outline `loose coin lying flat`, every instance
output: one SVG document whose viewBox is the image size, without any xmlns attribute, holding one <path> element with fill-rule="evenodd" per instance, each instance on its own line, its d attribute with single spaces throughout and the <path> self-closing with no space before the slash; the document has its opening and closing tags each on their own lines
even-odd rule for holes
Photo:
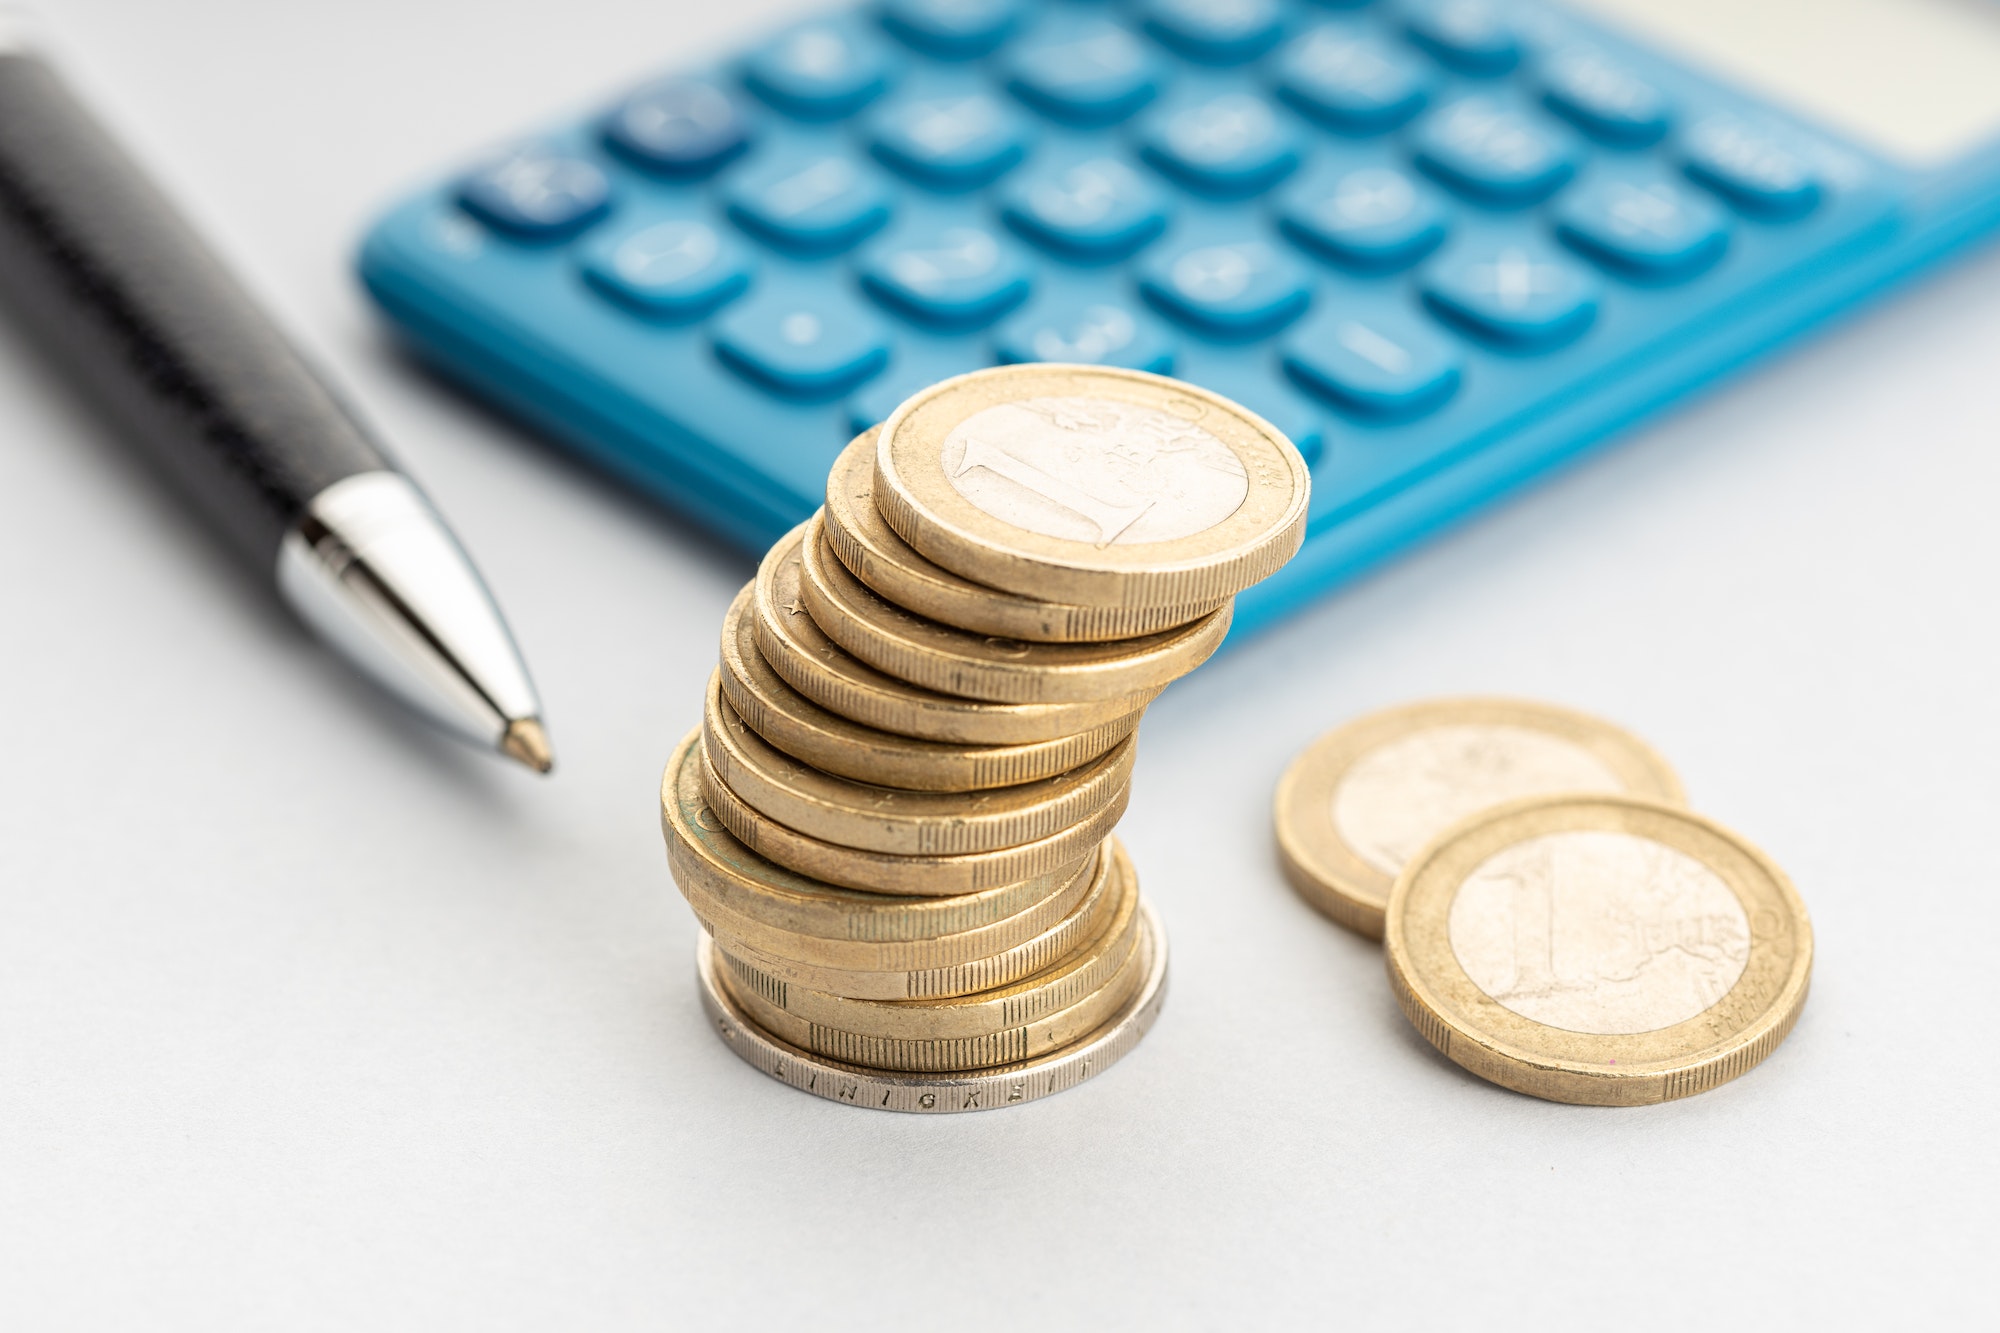
<svg viewBox="0 0 2000 1333">
<path fill-rule="evenodd" d="M 1804 906 L 1784 874 L 1746 840 L 1676 806 L 1624 796 L 1565 795 L 1521 801 L 1470 818 L 1427 847 L 1398 879 L 1387 912 L 1384 953 L 1398 1003 L 1424 1037 L 1455 1062 L 1493 1083 L 1549 1100 L 1600 1105 L 1645 1104 L 1699 1093 L 1742 1074 L 1770 1054 L 1790 1030 L 1807 996 L 1813 942 Z"/>
<path fill-rule="evenodd" d="M 1178 606 L 1230 597 L 1281 567 L 1303 541 L 1310 481 L 1302 456 L 1282 434 L 1247 410 L 1194 386 L 1142 372 L 1093 367 L 1033 364 L 994 368 L 946 380 L 907 399 L 884 424 L 876 452 L 874 498 L 889 526 L 920 554 L 970 580 L 1023 594 L 1067 602 L 1135 607 Z"/>
<path fill-rule="evenodd" d="M 966 745 L 924 740 L 868 727 L 827 710 L 791 687 L 766 661 L 757 646 L 753 590 L 747 587 L 732 605 L 722 635 L 723 692 L 751 728 L 777 748 L 827 772 L 876 785 L 926 791 L 963 792 L 1010 786 L 1053 776 L 1093 759 L 1133 732 L 1141 715 L 1134 712 L 1083 734 L 1010 745 Z"/>
<path fill-rule="evenodd" d="M 809 613 L 822 631 L 856 657 L 896 677 L 945 693 L 1005 703 L 1084 702 L 1158 690 L 1201 665 L 1219 647 L 1231 621 L 1230 602 L 1189 624 L 1137 638 L 1105 643 L 1038 643 L 978 634 L 917 616 L 878 595 L 847 570 L 823 539 L 821 519 L 811 520 L 802 543 L 802 594 Z"/>
<path fill-rule="evenodd" d="M 1676 804 L 1683 800 L 1679 781 L 1665 761 L 1637 738 L 1597 718 L 1544 704 L 1504 699 L 1462 698 L 1421 702 L 1369 714 L 1322 736 L 1297 757 L 1279 782 L 1274 803 L 1277 840 L 1287 877 L 1304 898 L 1343 926 L 1379 939 L 1390 889 L 1405 864 L 1426 842 L 1470 814 L 1519 798 L 1563 791 L 1623 792 Z"/>
<path fill-rule="evenodd" d="M 848 1064 L 814 1055 L 773 1037 L 750 1020 L 719 983 L 714 943 L 704 936 L 697 946 L 697 970 L 704 1007 L 724 1041 L 739 1057 L 765 1073 L 800 1090 L 828 1100 L 878 1109 L 918 1113 L 953 1113 L 1020 1105 L 1070 1088 L 1104 1072 L 1131 1051 L 1154 1022 L 1165 997 L 1168 958 L 1165 937 L 1150 907 L 1142 906 L 1148 953 L 1148 969 L 1135 994 L 1101 1027 L 1074 1044 L 1046 1056 L 996 1068 L 961 1074 L 897 1073 Z"/>
<path fill-rule="evenodd" d="M 853 441 L 836 461 L 829 476 L 824 521 L 826 540 L 842 564 L 863 583 L 888 600 L 919 615 L 977 633 L 1047 643 L 1099 642 L 1137 637 L 1188 623 L 1217 608 L 1226 598 L 1168 607 L 1089 606 L 1051 601 L 992 588 L 957 575 L 922 556 L 890 527 L 875 504 L 873 493 L 877 428 Z"/>
</svg>

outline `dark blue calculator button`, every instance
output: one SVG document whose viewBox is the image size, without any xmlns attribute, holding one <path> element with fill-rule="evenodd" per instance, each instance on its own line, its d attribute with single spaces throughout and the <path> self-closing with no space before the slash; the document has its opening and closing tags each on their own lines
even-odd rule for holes
<svg viewBox="0 0 2000 1333">
<path fill-rule="evenodd" d="M 1140 285 L 1147 299 L 1173 317 L 1200 330 L 1230 338 L 1254 337 L 1273 332 L 1303 313 L 1310 299 L 1310 285 L 1303 269 L 1271 243 L 1260 239 L 1246 239 L 1230 243 L 1199 243 L 1162 252 L 1146 263 Z"/>
<path fill-rule="evenodd" d="M 1551 348 L 1579 334 L 1594 318 L 1598 302 L 1598 282 L 1559 252 L 1534 241 L 1459 249 L 1433 266 L 1423 280 L 1424 296 L 1434 309 L 1491 342 L 1525 351 Z"/>
<path fill-rule="evenodd" d="M 1020 19 L 1021 0 L 885 0 L 881 8 L 882 21 L 889 31 L 917 50 L 944 59 L 968 59 L 987 54 L 1006 39 Z"/>
<path fill-rule="evenodd" d="M 1123 161 L 1107 156 L 1055 167 L 1037 169 L 1014 179 L 1005 190 L 1002 215 L 1016 230 L 1049 249 L 1069 255 L 1093 259 L 1117 259 L 1133 253 L 1161 234 L 1168 219 L 1155 188 Z"/>
<path fill-rule="evenodd" d="M 1159 77 L 1154 60 L 1131 32 L 1105 19 L 1095 18 L 1059 24 L 1012 47 L 1007 82 L 1018 96 L 1054 118 L 1078 125 L 1107 125 L 1127 118 L 1158 93 Z"/>
<path fill-rule="evenodd" d="M 1672 112 L 1665 94 L 1630 68 L 1592 49 L 1576 48 L 1557 53 L 1544 64 L 1541 75 L 1544 103 L 1596 139 L 1619 146 L 1643 146 L 1655 142 L 1666 132 Z"/>
<path fill-rule="evenodd" d="M 1280 211 L 1280 224 L 1293 239 L 1350 267 L 1378 271 L 1409 266 L 1435 249 L 1448 233 L 1445 213 L 1431 187 L 1402 171 L 1385 167 L 1364 167 L 1328 180 L 1307 182 L 1288 192 Z"/>
<path fill-rule="evenodd" d="M 1168 375 L 1173 368 L 1173 348 L 1165 331 L 1148 312 L 1118 302 L 1056 292 L 1006 320 L 995 333 L 995 352 L 1002 364 L 1042 361 L 1117 366 Z"/>
<path fill-rule="evenodd" d="M 1357 314 L 1329 308 L 1294 329 L 1284 341 L 1283 364 L 1296 381 L 1336 404 L 1358 414 L 1383 419 L 1407 420 L 1438 408 L 1453 394 L 1460 380 L 1462 359 L 1456 347 L 1432 327 L 1407 314 L 1380 312 Z"/>
<path fill-rule="evenodd" d="M 1805 159 L 1772 136 L 1735 116 L 1714 116 L 1692 127 L 1685 138 L 1686 172 L 1700 183 L 1716 191 L 1744 212 L 1775 219 L 1793 219 L 1810 211 L 1818 201 L 1821 186 Z"/>
<path fill-rule="evenodd" d="M 704 314 L 742 293 L 750 281 L 750 269 L 737 244 L 705 220 L 678 217 L 617 230 L 594 238 L 584 249 L 582 262 L 585 274 L 597 288 L 643 311 L 673 318 L 689 318 Z"/>
<path fill-rule="evenodd" d="M 1556 209 L 1558 233 L 1568 244 L 1612 268 L 1656 281 L 1690 277 L 1713 263 L 1727 246 L 1727 223 L 1720 209 L 1692 188 L 1665 180 L 1612 179 L 1593 180 L 1568 195 Z"/>
<path fill-rule="evenodd" d="M 1414 0 L 1405 8 L 1404 23 L 1412 40 L 1450 68 L 1471 75 L 1499 75 L 1511 70 L 1521 59 L 1519 38 L 1502 8 L 1490 0 Z"/>
<path fill-rule="evenodd" d="M 879 372 L 887 362 L 888 344 L 881 326 L 862 306 L 836 291 L 802 294 L 770 294 L 744 303 L 719 318 L 714 331 L 715 348 L 723 360 L 741 373 L 781 393 L 797 397 L 830 397 L 843 393 Z"/>
<path fill-rule="evenodd" d="M 1019 162 L 1026 148 L 1025 129 L 1016 110 L 981 92 L 907 101 L 883 109 L 873 125 L 871 149 L 878 158 L 921 183 L 948 189 L 972 188 L 990 182 Z"/>
<path fill-rule="evenodd" d="M 457 192 L 461 205 L 498 231 L 533 240 L 554 240 L 577 232 L 607 214 L 611 203 L 611 185 L 603 170 L 586 158 L 541 147 L 526 147 L 481 166 L 462 179 Z"/>
<path fill-rule="evenodd" d="M 1285 47 L 1278 60 L 1279 94 L 1304 113 L 1335 128 L 1355 133 L 1382 132 L 1404 123 L 1422 107 L 1429 94 L 1430 72 L 1417 57 L 1345 23 L 1326 23 L 1309 30 Z"/>
<path fill-rule="evenodd" d="M 1432 175 L 1469 196 L 1494 204 L 1527 205 L 1544 199 L 1568 180 L 1575 167 L 1568 147 L 1556 134 L 1521 112 L 1487 97 L 1468 97 L 1439 109 L 1419 126 L 1416 139 L 1417 161 Z"/>
<path fill-rule="evenodd" d="M 783 247 L 808 253 L 829 253 L 846 248 L 886 223 L 890 210 L 886 190 L 858 163 L 847 156 L 830 154 L 757 164 L 730 183 L 729 210 L 733 220 Z"/>
<path fill-rule="evenodd" d="M 1141 151 L 1149 162 L 1194 189 L 1211 194 L 1239 198 L 1263 191 L 1291 172 L 1300 160 L 1297 137 L 1267 100 L 1248 93 L 1232 92 L 1216 95 L 1197 102 L 1164 108 L 1152 118 L 1141 135 Z"/>
<path fill-rule="evenodd" d="M 816 120 L 837 119 L 859 109 L 886 88 L 890 67 L 879 44 L 854 26 L 830 21 L 803 23 L 771 39 L 749 55 L 743 75 L 750 88 L 775 107 L 802 118 Z"/>
<path fill-rule="evenodd" d="M 742 108 L 729 93 L 709 81 L 689 78 L 667 78 L 643 87 L 611 111 L 602 127 L 609 143 L 642 166 L 670 175 L 694 175 L 710 171 L 742 150 L 750 139 L 750 128 Z"/>
<path fill-rule="evenodd" d="M 1155 38 L 1188 59 L 1212 65 L 1232 65 L 1255 59 L 1275 45 L 1282 33 L 1283 14 L 1276 0 L 1147 0 L 1142 9 L 1144 26 Z"/>
<path fill-rule="evenodd" d="M 1019 303 L 1028 295 L 1030 280 L 1026 263 L 1006 237 L 979 225 L 947 225 L 904 229 L 875 246 L 860 262 L 861 283 L 878 299 L 924 322 L 955 328 L 982 326 Z"/>
</svg>

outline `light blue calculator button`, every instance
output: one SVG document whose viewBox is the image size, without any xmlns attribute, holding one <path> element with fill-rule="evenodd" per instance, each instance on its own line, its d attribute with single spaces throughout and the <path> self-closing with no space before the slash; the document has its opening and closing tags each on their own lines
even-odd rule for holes
<svg viewBox="0 0 2000 1333">
<path fill-rule="evenodd" d="M 1490 342 L 1521 350 L 1549 349 L 1580 334 L 1595 317 L 1600 286 L 1591 275 L 1552 247 L 1531 240 L 1461 248 L 1440 260 L 1424 275 L 1423 294 L 1433 309 Z"/>
<path fill-rule="evenodd" d="M 1412 40 L 1450 68 L 1471 75 L 1499 75 L 1513 69 L 1522 56 L 1519 39 L 1503 8 L 1489 0 L 1412 0 L 1404 9 L 1404 24 Z"/>
<path fill-rule="evenodd" d="M 1188 59 L 1212 65 L 1233 65 L 1258 58 L 1275 45 L 1282 33 L 1283 13 L 1276 0 L 1147 0 L 1142 9 L 1144 28 L 1162 43 Z"/>
<path fill-rule="evenodd" d="M 992 181 L 1020 161 L 1026 149 L 1025 128 L 1017 111 L 989 95 L 977 93 L 909 100 L 883 109 L 873 125 L 871 148 L 877 157 L 918 182 L 948 189 L 972 188 Z"/>
<path fill-rule="evenodd" d="M 639 89 L 607 114 L 603 128 L 608 143 L 638 164 L 660 173 L 679 176 L 707 173 L 736 155 L 748 144 L 752 132 L 742 107 L 726 90 L 705 79 L 668 77 Z"/>
<path fill-rule="evenodd" d="M 888 86 L 889 65 L 881 45 L 857 25 L 830 21 L 807 22 L 780 33 L 750 54 L 744 69 L 745 80 L 752 90 L 776 108 L 807 120 L 837 119 L 858 110 Z"/>
<path fill-rule="evenodd" d="M 1312 27 L 1286 46 L 1277 60 L 1279 94 L 1304 113 L 1335 128 L 1353 133 L 1383 132 L 1404 123 L 1425 105 L 1432 75 L 1420 58 L 1348 24 L 1335 22 Z"/>
<path fill-rule="evenodd" d="M 1200 192 L 1238 199 L 1265 190 L 1291 172 L 1299 163 L 1300 147 L 1296 136 L 1269 101 L 1250 93 L 1226 92 L 1194 102 L 1165 107 L 1152 117 L 1141 135 L 1141 151 L 1150 163 Z"/>
<path fill-rule="evenodd" d="M 1418 163 L 1434 176 L 1469 196 L 1491 203 L 1516 206 L 1535 203 L 1550 195 L 1570 178 L 1575 166 L 1569 148 L 1556 134 L 1521 111 L 1485 96 L 1469 96 L 1438 109 L 1417 128 L 1416 151 Z"/>
<path fill-rule="evenodd" d="M 1658 140 L 1670 126 L 1671 110 L 1666 94 L 1628 67 L 1593 49 L 1580 47 L 1561 50 L 1544 62 L 1541 72 L 1544 103 L 1594 138 L 1620 146 L 1645 146 Z"/>
<path fill-rule="evenodd" d="M 1721 194 L 1743 212 L 1774 219 L 1792 219 L 1811 211 L 1820 197 L 1820 185 L 1806 160 L 1766 131 L 1733 115 L 1715 115 L 1689 128 L 1684 147 L 1688 175 Z"/>
<path fill-rule="evenodd" d="M 1280 224 L 1291 238 L 1346 266 L 1377 271 L 1406 267 L 1433 251 L 1447 236 L 1446 215 L 1432 187 L 1403 171 L 1387 167 L 1363 167 L 1326 179 L 1304 182 L 1288 191 L 1280 210 Z"/>
<path fill-rule="evenodd" d="M 1728 238 L 1727 222 L 1720 209 L 1690 186 L 1663 179 L 1608 178 L 1585 183 L 1565 197 L 1556 209 L 1558 233 L 1564 241 L 1614 270 L 1657 281 L 1690 278 L 1713 263 L 1724 251 Z"/>
<path fill-rule="evenodd" d="M 462 179 L 457 189 L 460 204 L 494 229 L 528 240 L 553 240 L 572 235 L 606 215 L 613 199 L 610 182 L 602 169 L 585 157 L 530 145 L 481 165 Z"/>
<path fill-rule="evenodd" d="M 1166 374 L 1173 372 L 1174 349 L 1163 327 L 1148 313 L 1123 302 L 1054 291 L 1005 321 L 996 332 L 995 351 L 1001 363 L 1044 361 L 1115 366 Z"/>
<path fill-rule="evenodd" d="M 880 323 L 859 303 L 835 290 L 804 293 L 766 293 L 736 306 L 716 320 L 713 345 L 726 364 L 759 383 L 787 396 L 811 398 L 836 397 L 881 371 L 888 359 L 888 344 Z"/>
<path fill-rule="evenodd" d="M 708 312 L 741 294 L 750 282 L 750 269 L 737 244 L 705 220 L 688 218 L 670 218 L 614 230 L 595 237 L 585 247 L 581 257 L 584 273 L 596 288 L 644 312 L 672 318 L 691 318 Z"/>
<path fill-rule="evenodd" d="M 885 0 L 881 7 L 882 22 L 889 31 L 919 51 L 944 59 L 969 59 L 984 55 L 998 47 L 1011 33 L 1021 17 L 1021 0 Z"/>
<path fill-rule="evenodd" d="M 874 245 L 858 264 L 862 283 L 875 297 L 923 322 L 957 328 L 982 326 L 1020 303 L 1029 294 L 1030 280 L 1027 265 L 1012 243 L 1001 234 L 980 225 L 957 225 L 908 227 Z"/>
<path fill-rule="evenodd" d="M 1148 300 L 1174 318 L 1197 329 L 1228 338 L 1248 338 L 1274 332 L 1302 314 L 1310 300 L 1310 286 L 1303 268 L 1271 243 L 1262 239 L 1246 238 L 1235 242 L 1194 244 L 1158 252 L 1145 264 L 1140 286 Z"/>
<path fill-rule="evenodd" d="M 885 188 L 851 157 L 827 153 L 754 164 L 729 184 L 729 213 L 735 221 L 780 246 L 806 253 L 829 253 L 843 250 L 885 224 L 891 211 Z"/>
<path fill-rule="evenodd" d="M 1295 328 L 1285 339 L 1282 356 L 1285 368 L 1298 382 L 1339 406 L 1362 416 L 1404 421 L 1436 409 L 1451 396 L 1460 381 L 1462 359 L 1457 348 L 1433 327 L 1410 315 L 1389 311 L 1353 312 L 1328 307 Z"/>
<path fill-rule="evenodd" d="M 1158 93 L 1160 77 L 1155 61 L 1131 32 L 1101 17 L 1055 23 L 1011 47 L 1007 82 L 1018 96 L 1054 118 L 1078 125 L 1108 125 L 1127 118 Z"/>
<path fill-rule="evenodd" d="M 1121 258 L 1137 251 L 1164 231 L 1168 218 L 1156 189 L 1120 158 L 1099 157 L 1062 165 L 1034 168 L 1011 181 L 1004 191 L 1003 214 L 1010 226 L 1043 246 L 1063 254 L 1102 260 Z"/>
</svg>

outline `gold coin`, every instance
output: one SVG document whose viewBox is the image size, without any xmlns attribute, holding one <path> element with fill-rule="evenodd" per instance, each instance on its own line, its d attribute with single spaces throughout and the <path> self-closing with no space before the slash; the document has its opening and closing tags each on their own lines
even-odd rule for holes
<svg viewBox="0 0 2000 1333">
<path fill-rule="evenodd" d="M 1041 875 L 1076 862 L 1108 834 L 1126 807 L 1130 786 L 1119 786 L 1110 802 L 1079 823 L 1037 841 L 990 851 L 951 854 L 901 855 L 850 847 L 815 838 L 764 816 L 731 790 L 704 756 L 702 771 L 704 797 L 727 829 L 759 854 L 801 873 L 836 884 L 887 894 L 946 896 L 968 893 Z"/>
<path fill-rule="evenodd" d="M 813 519 L 802 542 L 802 593 L 808 612 L 823 631 L 854 656 L 898 678 L 945 693 L 998 702 L 1021 703 L 1075 702 L 1126 696 L 1142 690 L 1157 690 L 1205 662 L 1220 644 L 1231 622 L 1230 603 L 1187 625 L 1133 639 L 1101 643 L 1035 643 L 974 633 L 917 616 L 876 594 L 847 570 L 823 539 L 821 519 Z"/>
<path fill-rule="evenodd" d="M 1450 1059 L 1491 1082 L 1549 1100 L 1596 1105 L 1637 1105 L 1696 1094 L 1744 1073 L 1770 1054 L 1789 1032 L 1806 998 L 1812 962 L 1812 936 L 1804 906 L 1784 874 L 1752 845 L 1711 821 L 1671 805 L 1626 796 L 1572 794 L 1524 800 L 1476 815 L 1426 847 L 1402 872 L 1389 901 L 1385 935 L 1387 965 L 1398 1002 L 1419 1031 Z"/>
<path fill-rule="evenodd" d="M 1135 730 L 1141 714 L 1136 711 L 1088 732 L 1054 739 L 1007 745 L 958 745 L 909 737 L 868 727 L 826 710 L 791 687 L 767 662 L 756 645 L 754 591 L 747 587 L 731 606 L 722 633 L 723 692 L 741 717 L 770 744 L 822 770 L 876 785 L 926 791 L 963 792 L 1017 785 L 1062 773 L 1103 753 Z"/>
<path fill-rule="evenodd" d="M 1451 698 L 1414 703 L 1371 713 L 1323 735 L 1296 758 L 1278 783 L 1274 804 L 1277 839 L 1286 876 L 1302 896 L 1337 922 L 1371 938 L 1380 938 L 1388 894 L 1403 866 L 1426 842 L 1470 814 L 1511 800 L 1563 791 L 1625 792 L 1675 804 L 1684 800 L 1679 781 L 1665 761 L 1636 737 L 1594 717 L 1540 703 L 1492 698 Z"/>
<path fill-rule="evenodd" d="M 876 453 L 875 502 L 888 524 L 919 553 L 969 579 L 1026 595 L 1075 603 L 1122 606 L 1176 606 L 1229 597 L 1271 574 L 1295 553 L 1303 540 L 1310 482 L 1303 458 L 1285 437 L 1260 418 L 1216 394 L 1164 377 L 1113 368 L 1028 364 L 979 371 L 944 381 L 907 399 L 884 424 Z"/>
<path fill-rule="evenodd" d="M 860 581 L 891 602 L 936 621 L 982 634 L 1045 643 L 1097 642 L 1137 637 L 1184 624 L 1218 608 L 1226 599 L 1215 599 L 1183 606 L 1153 607 L 1091 606 L 1050 601 L 991 588 L 962 577 L 925 558 L 901 538 L 881 516 L 873 497 L 877 427 L 852 442 L 839 456 L 830 472 L 823 521 L 827 541 L 839 561 Z"/>
<path fill-rule="evenodd" d="M 1012 744 L 1054 739 L 1092 731 L 1139 712 L 1159 691 L 1153 688 L 1121 699 L 1071 703 L 998 704 L 954 697 L 906 683 L 852 657 L 822 632 L 809 615 L 800 591 L 803 526 L 779 540 L 761 563 L 756 582 L 756 644 L 774 670 L 798 691 L 833 712 L 877 729 L 954 744 Z"/>
<path fill-rule="evenodd" d="M 1136 1046 L 1158 1016 L 1166 994 L 1168 952 L 1164 933 L 1150 906 L 1142 904 L 1150 967 L 1137 992 L 1102 1027 L 1073 1044 L 1031 1060 L 981 1071 L 960 1073 L 916 1073 L 876 1070 L 830 1060 L 782 1042 L 752 1023 L 719 983 L 714 942 L 704 935 L 697 943 L 697 973 L 704 1010 L 725 1044 L 747 1064 L 799 1091 L 843 1104 L 918 1114 L 958 1113 L 1020 1105 L 1069 1089 L 1108 1070 Z"/>
</svg>

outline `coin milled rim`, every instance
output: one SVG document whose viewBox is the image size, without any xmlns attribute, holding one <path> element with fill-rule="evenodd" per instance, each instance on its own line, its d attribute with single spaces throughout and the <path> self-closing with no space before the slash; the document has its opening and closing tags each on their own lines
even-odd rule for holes
<svg viewBox="0 0 2000 1333">
<path fill-rule="evenodd" d="M 1631 793 L 1677 805 L 1686 801 L 1679 777 L 1661 755 L 1630 732 L 1592 715 L 1535 701 L 1496 697 L 1447 697 L 1384 708 L 1348 722 L 1320 736 L 1294 758 L 1278 782 L 1273 801 L 1274 824 L 1283 872 L 1296 891 L 1317 909 L 1345 927 L 1374 940 L 1382 938 L 1384 913 L 1396 877 L 1368 862 L 1349 846 L 1332 819 L 1333 798 L 1354 765 L 1385 745 L 1434 728 L 1465 725 L 1503 726 L 1538 732 L 1572 743 L 1602 761 Z"/>
<path fill-rule="evenodd" d="M 1803 904 L 1786 875 L 1752 844 L 1715 822 L 1674 805 L 1627 796 L 1568 794 L 1509 803 L 1462 822 L 1423 849 L 1399 877 L 1389 903 L 1384 941 L 1386 964 L 1399 1005 L 1425 1038 L 1457 1064 L 1496 1084 L 1548 1100 L 1595 1105 L 1638 1105 L 1694 1095 L 1745 1073 L 1769 1055 L 1790 1031 L 1807 997 L 1813 954 L 1811 927 Z M 1495 854 L 1530 838 L 1575 831 L 1605 831 L 1653 841 L 1696 859 L 1719 877 L 1737 897 L 1750 924 L 1750 957 L 1733 987 L 1718 1002 L 1685 1021 L 1649 1032 L 1604 1035 L 1576 1032 L 1537 1022 L 1507 1008 L 1480 989 L 1465 972 L 1450 944 L 1447 918 L 1464 881 Z"/>
</svg>

